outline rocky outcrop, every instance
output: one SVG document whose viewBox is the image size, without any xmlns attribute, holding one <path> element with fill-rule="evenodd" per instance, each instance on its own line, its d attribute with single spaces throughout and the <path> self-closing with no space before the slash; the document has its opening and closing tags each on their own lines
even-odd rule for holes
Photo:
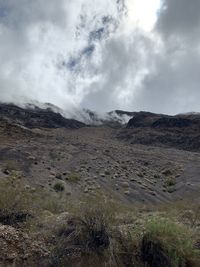
<svg viewBox="0 0 200 267">
<path fill-rule="evenodd" d="M 118 134 L 118 138 L 125 140 L 133 144 L 139 144 L 155 146 L 161 146 L 170 147 L 192 151 L 200 151 L 200 114 L 187 114 L 172 116 L 157 114 L 146 112 L 139 112 L 134 114 L 133 118 L 128 122 L 126 129 L 121 130 Z"/>
<path fill-rule="evenodd" d="M 148 127 L 152 126 L 153 123 L 157 120 L 161 118 L 161 115 L 156 114 L 148 112 L 135 112 L 132 119 L 130 119 L 127 125 L 127 128 L 144 127 Z"/>
<path fill-rule="evenodd" d="M 31 107 L 26 108 L 22 108 L 14 105 L 12 104 L 0 104 L 0 117 L 2 118 L 6 118 L 9 122 L 21 125 L 28 128 L 62 128 L 77 129 L 85 126 L 85 124 L 79 121 L 72 119 L 67 119 L 60 114 L 55 112 L 49 108 L 45 109 L 42 109 L 37 107 L 29 108 Z"/>
<path fill-rule="evenodd" d="M 1 246 L 0 255 L 0 266 L 14 266 L 18 267 L 23 266 L 33 266 L 31 267 L 40 266 L 50 266 L 48 263 L 49 254 L 50 254 L 43 240 L 39 241 L 34 240 L 27 234 L 10 226 L 2 225 L 0 223 L 0 248 Z"/>
<path fill-rule="evenodd" d="M 200 127 L 200 114 L 185 114 L 181 115 L 171 116 L 160 114 L 156 114 L 148 112 L 135 112 L 132 119 L 130 119 L 127 125 L 127 129 L 141 127 L 163 128 L 176 128 L 195 127 Z"/>
</svg>

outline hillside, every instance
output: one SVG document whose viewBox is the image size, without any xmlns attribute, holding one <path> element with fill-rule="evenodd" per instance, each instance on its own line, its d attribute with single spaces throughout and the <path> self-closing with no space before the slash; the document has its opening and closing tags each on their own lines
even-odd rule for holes
<svg viewBox="0 0 200 267">
<path fill-rule="evenodd" d="M 183 195 L 198 192 L 200 184 L 198 177 L 200 173 L 200 157 L 198 153 L 187 152 L 183 150 L 199 151 L 200 146 L 199 129 L 199 115 L 193 115 L 173 117 L 141 112 L 135 113 L 133 118 L 128 122 L 127 127 L 115 128 L 102 125 L 89 127 L 78 121 L 65 118 L 51 110 L 33 109 L 24 109 L 11 105 L 1 105 L 1 124 L 0 165 L 3 171 L 7 164 L 13 166 L 23 174 L 24 179 L 28 179 L 32 186 L 38 185 L 44 187 L 48 190 L 52 190 L 55 183 L 61 180 L 69 194 L 76 197 L 86 194 L 111 194 L 115 198 L 125 202 L 154 203 L 165 202 L 174 199 L 181 199 Z M 166 187 L 167 179 L 172 179 L 174 184 L 170 188 Z M 70 182 L 70 176 L 75 176 L 76 183 Z M 6 177 L 5 170 L 0 175 Z"/>
<path fill-rule="evenodd" d="M 0 104 L 0 116 L 3 118 L 8 120 L 8 122 L 20 125 L 29 128 L 60 128 L 62 127 L 72 129 L 80 128 L 84 126 L 86 125 L 76 120 L 64 118 L 60 113 L 57 113 L 50 108 L 47 108 L 43 109 L 36 106 L 29 106 L 26 108 L 19 107 L 15 105 L 11 104 Z"/>
<path fill-rule="evenodd" d="M 97 126 L 92 125 L 88 126 L 81 122 L 65 118 L 60 114 L 48 109 L 34 108 L 27 109 L 5 104 L 0 106 L 0 176 L 1 180 L 0 213 L 0 235 L 9 232 L 4 238 L 8 245 L 10 239 L 19 242 L 19 251 L 14 246 L 12 251 L 22 259 L 26 253 L 33 255 L 32 250 L 35 254 L 30 266 L 38 266 L 38 256 L 42 259 L 41 266 L 50 266 L 46 260 L 51 250 L 48 244 L 54 247 L 58 245 L 54 239 L 44 241 L 54 229 L 49 225 L 63 224 L 62 218 L 66 216 L 69 220 L 68 231 L 81 222 L 73 219 L 78 209 L 79 217 L 82 209 L 80 205 L 86 204 L 86 208 L 102 204 L 113 211 L 119 210 L 116 216 L 120 227 L 126 227 L 134 222 L 124 212 L 132 215 L 133 209 L 147 210 L 137 215 L 140 221 L 154 213 L 157 209 L 165 206 L 170 207 L 171 203 L 190 203 L 191 198 L 197 207 L 200 202 L 200 190 L 199 115 L 182 115 L 173 117 L 148 113 L 131 113 L 132 118 L 125 127 L 123 123 L 116 128 L 109 124 Z M 25 226 L 20 226 L 26 219 L 32 226 L 34 235 L 26 236 Z M 9 244 L 0 254 L 0 261 L 9 262 Z M 21 247 L 24 241 L 27 245 L 27 250 Z M 130 266 L 125 259 L 126 265 L 111 265 L 114 266 Z M 73 264 L 68 266 L 86 266 Z M 61 264 L 52 266 L 66 266 Z"/>
<path fill-rule="evenodd" d="M 177 148 L 181 150 L 195 151 L 200 152 L 200 114 L 187 114 L 172 116 L 157 114 L 146 112 L 139 112 L 134 114 L 133 118 L 128 121 L 127 127 L 118 133 L 118 137 L 122 140 L 126 140 L 130 144 L 139 144 L 155 146 L 160 147 L 166 147 Z"/>
</svg>

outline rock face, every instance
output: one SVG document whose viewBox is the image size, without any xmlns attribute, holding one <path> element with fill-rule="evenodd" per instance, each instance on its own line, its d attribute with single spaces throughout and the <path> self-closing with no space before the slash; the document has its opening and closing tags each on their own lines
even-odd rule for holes
<svg viewBox="0 0 200 267">
<path fill-rule="evenodd" d="M 57 113 L 53 111 L 49 108 L 45 109 L 43 109 L 36 107 L 32 108 L 28 107 L 29 108 L 23 108 L 16 106 L 12 104 L 0 104 L 0 116 L 1 118 L 5 118 L 10 122 L 18 124 L 28 128 L 62 128 L 77 129 L 85 126 L 85 124 L 76 120 L 64 118 L 60 113 Z"/>
<path fill-rule="evenodd" d="M 171 116 L 146 112 L 136 112 L 131 120 L 130 119 L 125 129 L 121 130 L 118 134 L 118 137 L 127 141 L 133 144 L 139 144 L 155 146 L 161 146 L 172 147 L 192 151 L 200 151 L 200 114 L 186 114 Z"/>
<path fill-rule="evenodd" d="M 177 128 L 192 127 L 200 127 L 200 115 L 198 114 L 188 114 L 181 115 L 171 116 L 160 114 L 156 114 L 148 112 L 137 112 L 139 113 L 134 113 L 133 118 L 128 121 L 127 127 L 128 129 L 132 128 L 141 127 L 164 128 Z"/>
<path fill-rule="evenodd" d="M 148 112 L 135 112 L 132 119 L 130 119 L 127 125 L 127 128 L 144 127 L 148 127 L 152 126 L 152 124 L 160 118 L 161 118 L 161 115 L 156 114 Z"/>
</svg>

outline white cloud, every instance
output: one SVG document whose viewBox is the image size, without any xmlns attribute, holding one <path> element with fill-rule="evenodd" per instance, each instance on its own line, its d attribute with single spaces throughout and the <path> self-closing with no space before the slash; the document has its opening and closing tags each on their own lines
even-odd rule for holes
<svg viewBox="0 0 200 267">
<path fill-rule="evenodd" d="M 126 26 L 128 29 L 133 28 L 134 25 L 146 31 L 151 31 L 153 28 L 156 22 L 157 18 L 157 12 L 160 8 L 161 4 L 160 0 L 153 0 L 149 1 L 143 0 L 138 1 L 131 0 L 127 0 L 126 2 L 127 10 L 127 14 L 128 18 L 126 20 Z"/>
<path fill-rule="evenodd" d="M 158 21 L 156 22 L 157 14 L 160 4 L 160 0 L 115 0 L 109 1 L 85 0 L 0 0 L 0 56 L 1 60 L 0 73 L 0 101 L 29 102 L 33 100 L 44 102 L 50 102 L 66 109 L 71 109 L 72 106 L 90 108 L 102 111 L 118 108 L 134 110 L 140 110 L 144 109 L 159 112 L 173 113 L 199 109 L 198 101 L 199 93 L 198 85 L 199 81 L 198 71 L 199 67 L 199 50 L 197 33 L 199 28 L 198 1 L 164 0 L 165 9 L 161 9 Z M 191 6 L 192 1 L 194 12 L 187 12 Z M 178 12 L 176 17 L 174 9 Z M 192 16 L 192 21 L 188 18 Z"/>
<path fill-rule="evenodd" d="M 34 1 L 16 0 L 0 0 L 0 41 L 1 45 L 0 50 L 1 64 L 0 73 L 1 83 L 0 96 L 2 101 L 23 101 L 28 98 L 43 101 L 48 101 L 60 105 L 67 105 L 71 103 L 79 104 L 84 94 L 82 91 L 89 82 L 89 77 L 86 72 L 82 75 L 72 73 L 66 66 L 70 56 L 77 55 L 88 46 L 89 33 L 97 27 L 103 16 L 112 16 L 115 20 L 118 14 L 116 3 L 108 4 L 104 0 L 100 5 L 99 1 L 94 0 L 86 2 L 80 0 L 72 1 L 56 0 L 44 1 L 40 0 Z"/>
</svg>

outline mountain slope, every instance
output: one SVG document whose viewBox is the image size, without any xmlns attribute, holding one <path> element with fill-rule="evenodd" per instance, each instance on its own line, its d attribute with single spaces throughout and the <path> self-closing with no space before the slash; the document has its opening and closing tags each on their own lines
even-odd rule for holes
<svg viewBox="0 0 200 267">
<path fill-rule="evenodd" d="M 8 120 L 8 122 L 18 124 L 25 127 L 30 128 L 58 128 L 62 127 L 72 129 L 77 129 L 85 126 L 85 124 L 76 120 L 72 119 L 67 119 L 63 117 L 60 113 L 55 112 L 50 108 L 43 109 L 38 107 L 33 106 L 27 106 L 27 108 L 24 108 L 16 106 L 12 104 L 0 104 L 0 117 Z"/>
<path fill-rule="evenodd" d="M 122 129 L 117 135 L 120 140 L 124 140 L 132 144 L 139 144 L 155 146 L 160 146 L 171 147 L 185 150 L 194 151 L 200 151 L 200 114 L 186 114 L 171 116 L 146 112 L 136 112 L 133 117 L 128 123 L 126 129 Z"/>
</svg>

